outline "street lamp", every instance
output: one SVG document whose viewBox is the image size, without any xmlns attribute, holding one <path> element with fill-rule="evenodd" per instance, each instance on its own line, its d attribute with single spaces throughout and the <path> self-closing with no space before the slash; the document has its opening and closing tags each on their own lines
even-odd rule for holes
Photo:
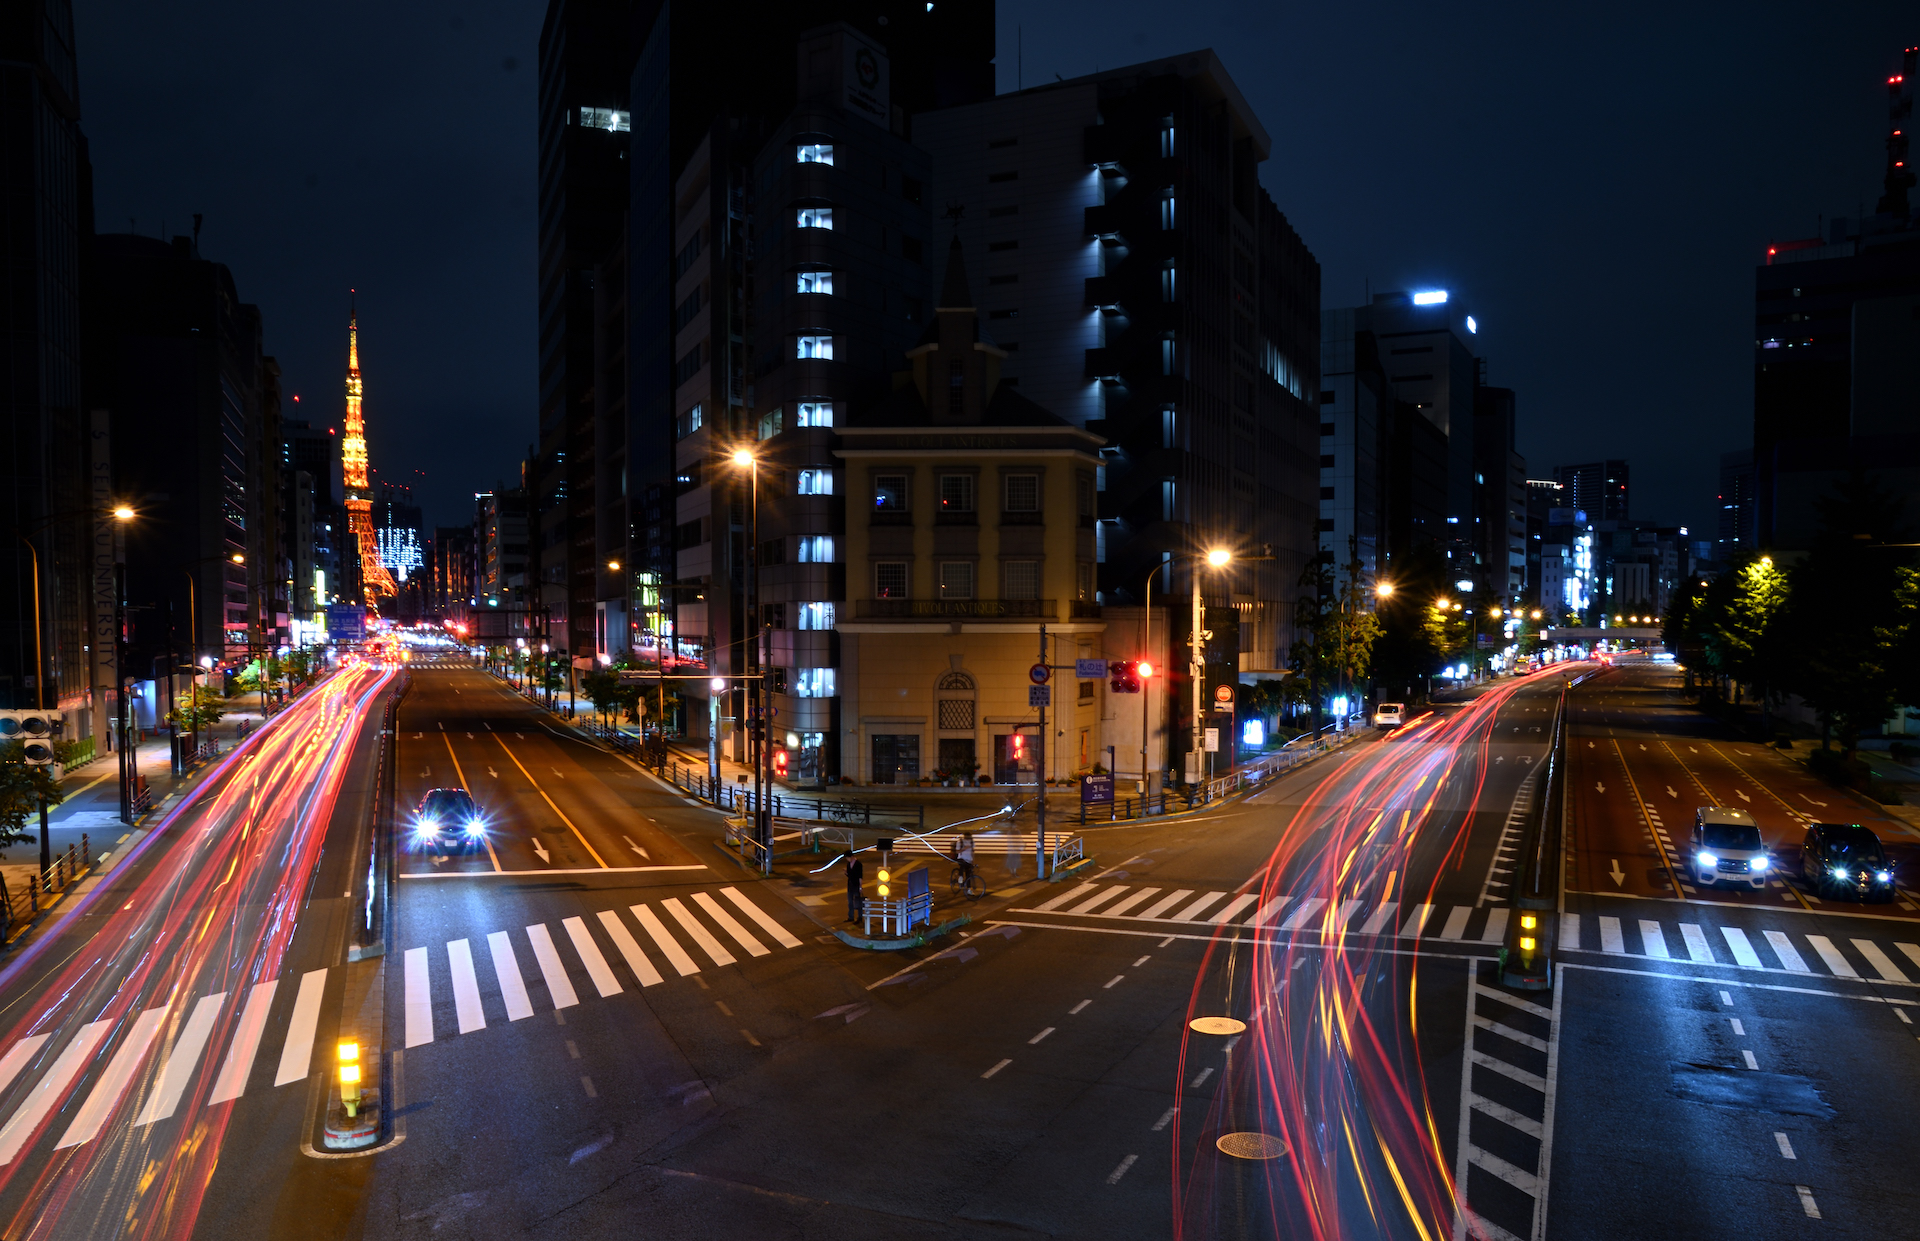
<svg viewBox="0 0 1920 1241">
<path fill-rule="evenodd" d="M 748 563 L 751 570 L 744 610 L 759 648 L 752 663 L 761 675 L 751 685 L 753 709 L 749 719 L 748 754 L 753 766 L 755 783 L 754 806 L 756 836 L 762 847 L 762 873 L 771 872 L 772 824 L 767 793 L 771 783 L 770 757 L 771 751 L 765 679 L 766 627 L 760 614 L 758 595 L 758 561 L 760 550 L 758 515 L 758 460 L 755 453 L 744 447 L 733 452 L 731 460 L 736 467 L 747 469 L 750 475 L 750 531 Z M 742 668 L 750 663 L 743 657 Z"/>
<path fill-rule="evenodd" d="M 1391 597 L 1394 593 L 1395 587 L 1391 581 L 1378 581 L 1374 588 L 1377 598 L 1383 599 Z"/>
<path fill-rule="evenodd" d="M 1203 629 L 1203 608 L 1200 575 L 1196 569 L 1192 577 L 1191 604 L 1191 665 L 1193 721 L 1191 731 L 1191 752 L 1197 755 L 1204 752 L 1204 640 L 1211 635 Z M 1212 548 L 1205 553 L 1205 563 L 1216 570 L 1227 566 L 1232 558 L 1231 552 L 1223 548 Z"/>
</svg>

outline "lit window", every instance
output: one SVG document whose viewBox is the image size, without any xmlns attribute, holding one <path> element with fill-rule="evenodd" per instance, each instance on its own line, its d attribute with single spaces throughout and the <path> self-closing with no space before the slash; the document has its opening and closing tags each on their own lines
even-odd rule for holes
<svg viewBox="0 0 1920 1241">
<path fill-rule="evenodd" d="M 1445 304 L 1448 299 L 1448 294 L 1445 290 L 1417 291 L 1412 296 L 1412 304 L 1423 306 Z"/>
<path fill-rule="evenodd" d="M 800 427 L 830 427 L 834 425 L 832 404 L 825 402 L 800 402 L 798 406 L 796 425 Z"/>
<path fill-rule="evenodd" d="M 1163 269 L 1161 273 L 1161 290 L 1163 302 L 1171 303 L 1176 301 L 1177 283 L 1176 269 L 1170 261 Z"/>
<path fill-rule="evenodd" d="M 1094 565 L 1090 562 L 1080 562 L 1077 567 L 1078 571 L 1077 575 L 1078 599 L 1083 601 L 1092 599 L 1094 595 Z"/>
<path fill-rule="evenodd" d="M 940 599 L 970 599 L 974 597 L 974 564 L 968 561 L 950 561 L 941 563 L 939 570 Z"/>
<path fill-rule="evenodd" d="M 1040 563 L 1034 560 L 1010 560 L 1003 563 L 1004 584 L 1003 597 L 1012 600 L 1030 600 L 1038 598 L 1040 575 Z"/>
<path fill-rule="evenodd" d="M 963 513 L 974 511 L 974 478 L 970 475 L 942 475 L 939 480 L 939 506 L 941 512 Z"/>
<path fill-rule="evenodd" d="M 1037 513 L 1040 507 L 1039 478 L 1036 474 L 1008 475 L 1005 480 L 1005 511 L 1011 513 Z"/>
<path fill-rule="evenodd" d="M 829 271 L 802 271 L 797 274 L 797 293 L 833 294 L 833 273 Z"/>
<path fill-rule="evenodd" d="M 1176 153 L 1176 138 L 1174 126 L 1169 123 L 1162 126 L 1160 140 L 1160 153 L 1163 158 L 1172 158 Z"/>
<path fill-rule="evenodd" d="M 800 228 L 817 228 L 830 230 L 834 227 L 832 208 L 797 208 L 796 213 L 796 226 Z"/>
<path fill-rule="evenodd" d="M 830 144 L 798 144 L 796 163 L 816 163 L 828 165 L 834 165 L 834 147 Z"/>
<path fill-rule="evenodd" d="M 1176 198 L 1172 190 L 1166 190 L 1161 201 L 1160 216 L 1160 225 L 1163 230 L 1171 231 L 1175 229 L 1177 216 L 1176 207 Z"/>
<path fill-rule="evenodd" d="M 836 670 L 832 668 L 801 668 L 795 670 L 795 695 L 804 698 L 826 698 L 836 695 Z"/>
<path fill-rule="evenodd" d="M 610 132 L 630 132 L 630 113 L 622 110 L 588 107 L 582 107 L 579 111 L 579 123 L 581 127 L 601 129 Z"/>
<path fill-rule="evenodd" d="M 798 336 L 796 340 L 796 357 L 800 359 L 814 359 L 831 360 L 834 355 L 833 350 L 834 338 L 830 336 Z"/>
<path fill-rule="evenodd" d="M 832 563 L 834 559 L 834 540 L 831 536 L 815 535 L 813 536 L 800 536 L 797 540 L 797 562 L 802 563 Z"/>
<path fill-rule="evenodd" d="M 831 602 L 806 602 L 798 605 L 798 629 L 819 631 L 832 630 L 835 624 L 835 604 Z"/>
<path fill-rule="evenodd" d="M 776 407 L 760 417 L 759 424 L 759 439 L 764 440 L 769 439 L 781 433 L 784 428 L 784 407 Z"/>
<path fill-rule="evenodd" d="M 908 591 L 907 579 L 908 565 L 904 562 L 877 562 L 875 566 L 875 597 L 882 599 L 902 599 L 907 597 Z"/>
<path fill-rule="evenodd" d="M 805 469 L 798 472 L 798 495 L 833 495 L 833 472 L 829 469 Z"/>
<path fill-rule="evenodd" d="M 907 476 L 898 474 L 875 475 L 874 484 L 874 507 L 877 511 L 904 512 L 908 508 L 907 485 Z"/>
</svg>

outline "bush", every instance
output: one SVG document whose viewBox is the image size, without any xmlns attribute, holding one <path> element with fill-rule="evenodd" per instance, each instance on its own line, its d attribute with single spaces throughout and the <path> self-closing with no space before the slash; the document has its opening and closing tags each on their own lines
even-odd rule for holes
<svg viewBox="0 0 1920 1241">
<path fill-rule="evenodd" d="M 1852 768 L 1864 769 L 1864 764 L 1855 759 L 1850 762 L 1839 750 L 1822 748 L 1811 751 L 1807 758 L 1807 765 L 1812 772 L 1830 783 L 1844 787 L 1852 787 L 1856 774 Z"/>
<path fill-rule="evenodd" d="M 1914 747 L 1897 741 L 1890 745 L 1890 755 L 1896 762 L 1911 763 L 1916 757 L 1920 757 L 1920 751 Z"/>
</svg>

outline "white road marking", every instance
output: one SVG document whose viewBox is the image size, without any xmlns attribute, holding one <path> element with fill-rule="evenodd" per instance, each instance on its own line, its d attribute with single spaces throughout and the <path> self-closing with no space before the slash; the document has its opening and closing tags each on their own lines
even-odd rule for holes
<svg viewBox="0 0 1920 1241">
<path fill-rule="evenodd" d="M 557 1010 L 577 1005 L 578 997 L 569 979 L 545 924 L 533 924 L 526 927 L 536 960 Z"/>
<path fill-rule="evenodd" d="M 1178 1113 L 1178 1105 L 1167 1109 L 1162 1115 L 1151 1127 L 1151 1131 L 1158 1132 L 1164 1129 Z"/>
<path fill-rule="evenodd" d="M 533 1012 L 523 978 L 518 967 L 516 955 L 507 932 L 492 932 L 487 938 L 497 978 L 500 984 L 509 1020 L 514 1021 L 530 1017 Z"/>
<path fill-rule="evenodd" d="M 1825 936 L 1807 935 L 1807 940 L 1835 976 L 1849 978 L 1859 978 L 1858 974 L 1844 958 L 1833 943 Z"/>
<path fill-rule="evenodd" d="M 1162 890 L 1158 888 L 1150 887 L 1138 890 L 1116 905 L 1107 910 L 1103 916 L 1116 917 L 1125 915 L 1133 908 L 1139 904 L 1143 903 Z"/>
<path fill-rule="evenodd" d="M 580 916 L 564 918 L 563 925 L 569 938 L 586 967 L 599 995 L 603 998 L 622 993 L 623 989 Z"/>
<path fill-rule="evenodd" d="M 699 967 L 671 935 L 665 926 L 649 907 L 644 905 L 635 905 L 630 908 L 634 915 L 678 973 L 683 977 L 698 973 Z"/>
<path fill-rule="evenodd" d="M 115 1022 L 102 1020 L 83 1025 L 75 1038 L 61 1053 L 45 1076 L 33 1087 L 20 1107 L 0 1130 L 0 1165 L 10 1164 L 42 1121 L 58 1104 L 67 1087 L 80 1072 Z"/>
<path fill-rule="evenodd" d="M 61 1149 L 83 1144 L 96 1136 L 129 1084 L 135 1072 L 157 1034 L 169 1008 L 163 1005 L 141 1012 L 134 1022 L 131 1030 L 54 1149 Z"/>
<path fill-rule="evenodd" d="M 1430 904 L 1418 904 L 1400 928 L 1399 938 L 1418 938 L 1435 907 Z"/>
<path fill-rule="evenodd" d="M 1056 1028 L 1050 1026 L 1043 1029 L 1032 1038 L 1028 1040 L 1028 1045 L 1036 1045 L 1054 1032 Z"/>
<path fill-rule="evenodd" d="M 151 1095 L 132 1123 L 132 1127 L 140 1127 L 170 1117 L 175 1111 L 208 1040 L 219 1010 L 226 998 L 225 992 L 201 997 L 168 1054 Z M 6 1076 L 4 1064 L 0 1062 L 0 1087 L 4 1086 Z"/>
<path fill-rule="evenodd" d="M 661 903 L 689 935 L 717 965 L 724 966 L 736 964 L 736 960 L 704 926 L 700 924 L 677 898 L 666 898 Z"/>
<path fill-rule="evenodd" d="M 1713 964 L 1716 960 L 1702 928 L 1698 924 L 1681 923 L 1680 928 L 1687 946 L 1690 959 L 1694 962 Z"/>
<path fill-rule="evenodd" d="M 1876 944 L 1868 940 L 1855 938 L 1850 941 L 1884 981 L 1906 983 L 1910 981 L 1906 974 L 1896 966 Z"/>
<path fill-rule="evenodd" d="M 1733 1033 L 1737 1036 L 1744 1037 L 1745 1033 L 1743 1022 L 1738 1018 L 1729 1018 L 1731 1028 Z"/>
<path fill-rule="evenodd" d="M 1749 1070 L 1757 1070 L 1758 1066 L 1756 1058 L 1751 1050 L 1743 1049 L 1742 1052 L 1746 1065 Z"/>
<path fill-rule="evenodd" d="M 1257 894 L 1248 893 L 1240 895 L 1209 917 L 1208 921 L 1218 924 L 1225 924 L 1259 899 Z"/>
<path fill-rule="evenodd" d="M 1770 930 L 1763 933 L 1784 968 L 1790 971 L 1800 973 L 1811 973 L 1811 971 L 1784 932 Z"/>
<path fill-rule="evenodd" d="M 229 1101 L 243 1095 L 278 983 L 273 981 L 256 984 L 251 989 L 221 1071 L 207 1102 L 211 1104 Z"/>
<path fill-rule="evenodd" d="M 749 900 L 734 887 L 726 887 L 721 890 L 724 895 L 782 947 L 795 948 L 802 946 L 800 941 L 785 930 L 770 916 Z"/>
<path fill-rule="evenodd" d="M 1597 918 L 1600 930 L 1603 952 L 1621 955 L 1625 953 L 1624 942 L 1621 931 L 1621 919 L 1603 915 Z"/>
<path fill-rule="evenodd" d="M 1306 898 L 1300 902 L 1280 925 L 1279 930 L 1288 931 L 1297 929 L 1327 903 L 1325 898 Z"/>
<path fill-rule="evenodd" d="M 1223 892 L 1212 892 L 1204 895 L 1193 901 L 1178 913 L 1172 916 L 1172 920 L 1181 921 L 1194 921 L 1200 913 L 1218 901 L 1224 899 L 1227 893 Z"/>
<path fill-rule="evenodd" d="M 1490 912 L 1486 926 L 1480 937 L 1481 942 L 1490 943 L 1499 943 L 1503 942 L 1510 911 L 1507 907 L 1495 907 Z"/>
<path fill-rule="evenodd" d="M 1157 919 L 1167 910 L 1182 900 L 1192 895 L 1192 890 L 1177 890 L 1160 900 L 1137 916 L 1143 919 Z"/>
<path fill-rule="evenodd" d="M 276 1087 L 308 1077 L 311 1072 L 312 1052 L 327 973 L 325 968 L 306 972 L 302 978 L 295 1002 L 274 1083 Z"/>
<path fill-rule="evenodd" d="M 1070 914 L 1084 914 L 1126 892 L 1127 888 L 1123 885 L 1109 885 L 1102 890 L 1095 893 L 1080 904 L 1065 908 L 1059 912 Z"/>
<path fill-rule="evenodd" d="M 433 1041 L 432 1007 L 426 947 L 407 949 L 404 954 L 404 997 L 405 1045 L 408 1049 Z"/>
<path fill-rule="evenodd" d="M 1822 1217 L 1810 1188 L 1803 1185 L 1796 1185 L 1795 1188 L 1806 1216 L 1813 1219 L 1818 1219 Z"/>
<path fill-rule="evenodd" d="M 1211 1066 L 1202 1069 L 1190 1082 L 1190 1088 L 1198 1088 L 1211 1076 L 1214 1070 Z"/>
<path fill-rule="evenodd" d="M 469 939 L 463 938 L 446 943 L 455 999 L 459 1032 L 463 1034 L 486 1028 L 486 1022 L 473 964 Z"/>
<path fill-rule="evenodd" d="M 1151 959 L 1150 954 L 1142 956 L 1136 960 L 1131 968 L 1138 968 Z"/>
<path fill-rule="evenodd" d="M 1362 935 L 1379 935 L 1397 910 L 1396 902 L 1390 901 L 1383 901 L 1362 927 Z"/>
<path fill-rule="evenodd" d="M 1011 1063 L 1011 1059 L 1002 1059 L 993 1066 L 980 1075 L 982 1079 L 991 1078 Z"/>
<path fill-rule="evenodd" d="M 663 977 L 644 954 L 637 943 L 612 909 L 598 914 L 605 929 L 643 988 L 663 982 Z"/>
<path fill-rule="evenodd" d="M 1106 984 L 1104 984 L 1103 989 L 1111 989 L 1124 979 L 1124 974 L 1115 976 Z"/>
<path fill-rule="evenodd" d="M 1060 908 L 1077 899 L 1093 892 L 1099 886 L 1092 883 L 1084 883 L 1036 907 L 1036 912 L 1050 912 Z"/>
<path fill-rule="evenodd" d="M 1112 1185 L 1117 1183 L 1137 1160 L 1137 1155 L 1129 1154 L 1119 1164 L 1106 1178 L 1107 1184 Z"/>
<path fill-rule="evenodd" d="M 1084 999 L 1068 1011 L 1070 1015 L 1076 1015 L 1082 1011 L 1091 1004 L 1091 999 Z"/>
<path fill-rule="evenodd" d="M 1446 940 L 1462 940 L 1467 921 L 1473 911 L 1471 906 L 1456 906 L 1452 910 L 1438 938 Z"/>
<path fill-rule="evenodd" d="M 1730 927 L 1722 927 L 1722 933 L 1739 965 L 1749 968 L 1765 968 L 1751 945 L 1744 931 Z"/>
<path fill-rule="evenodd" d="M 1902 942 L 1894 945 L 1914 964 L 1920 967 L 1920 945 Z"/>
<path fill-rule="evenodd" d="M 745 950 L 753 957 L 770 955 L 770 950 L 756 940 L 707 892 L 694 893 L 692 899 Z"/>
</svg>

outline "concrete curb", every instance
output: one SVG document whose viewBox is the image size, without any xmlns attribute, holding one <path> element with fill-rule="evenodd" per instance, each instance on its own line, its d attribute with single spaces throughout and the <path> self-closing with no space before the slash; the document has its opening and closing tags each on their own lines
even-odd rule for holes
<svg viewBox="0 0 1920 1241">
<path fill-rule="evenodd" d="M 830 928 L 833 934 L 849 946 L 870 951 L 890 951 L 924 946 L 932 940 L 970 923 L 972 915 L 962 915 L 957 918 L 914 936 L 896 940 L 879 940 L 853 935 L 838 928 Z"/>
</svg>

